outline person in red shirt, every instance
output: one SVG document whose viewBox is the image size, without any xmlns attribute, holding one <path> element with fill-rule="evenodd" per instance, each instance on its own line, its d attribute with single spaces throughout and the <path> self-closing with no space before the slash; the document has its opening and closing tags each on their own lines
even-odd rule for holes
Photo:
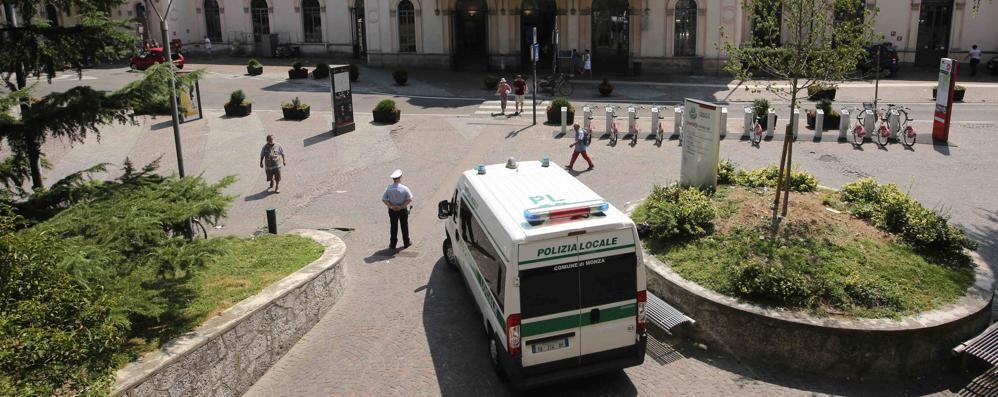
<svg viewBox="0 0 998 397">
<path fill-rule="evenodd" d="M 524 97 L 527 92 L 527 86 L 526 82 L 521 75 L 517 75 L 517 79 L 513 82 L 514 94 L 516 95 L 515 104 L 515 113 L 519 114 L 523 111 L 523 107 Z"/>
</svg>

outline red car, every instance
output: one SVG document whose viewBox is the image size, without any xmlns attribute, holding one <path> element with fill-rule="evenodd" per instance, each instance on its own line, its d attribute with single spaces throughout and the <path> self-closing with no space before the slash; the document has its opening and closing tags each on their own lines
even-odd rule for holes
<svg viewBox="0 0 998 397">
<path fill-rule="evenodd" d="M 133 56 L 130 61 L 130 67 L 133 69 L 144 70 L 156 63 L 162 63 L 166 62 L 164 49 L 159 47 L 155 47 L 149 49 L 138 55 Z M 183 55 L 179 53 L 173 53 L 172 55 L 174 65 L 179 69 L 183 69 L 185 61 Z"/>
</svg>

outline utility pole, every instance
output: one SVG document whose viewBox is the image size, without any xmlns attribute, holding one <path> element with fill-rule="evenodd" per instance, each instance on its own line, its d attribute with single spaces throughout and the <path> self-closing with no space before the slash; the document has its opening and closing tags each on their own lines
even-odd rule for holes
<svg viewBox="0 0 998 397">
<path fill-rule="evenodd" d="M 537 28 L 536 26 L 532 28 L 533 36 L 533 43 L 531 47 L 531 57 L 533 72 L 533 77 L 532 81 L 533 87 L 532 91 L 533 125 L 537 125 L 537 103 L 536 99 L 537 83 L 537 64 L 539 60 L 539 47 L 537 33 Z"/>
<path fill-rule="evenodd" d="M 161 23 L 162 44 L 170 73 L 170 100 L 173 129 L 179 176 L 184 179 L 185 175 L 179 126 L 179 121 L 176 86 L 176 80 L 168 30 L 167 21 L 173 0 L 170 0 L 164 12 L 160 13 L 157 6 L 153 4 L 148 4 L 156 13 Z"/>
</svg>

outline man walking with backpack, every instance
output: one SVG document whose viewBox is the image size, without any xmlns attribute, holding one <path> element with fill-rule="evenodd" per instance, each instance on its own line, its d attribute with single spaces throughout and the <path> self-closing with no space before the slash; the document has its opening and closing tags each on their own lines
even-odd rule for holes
<svg viewBox="0 0 998 397">
<path fill-rule="evenodd" d="M 281 179 L 281 167 L 286 164 L 286 160 L 282 146 L 274 142 L 274 136 L 269 134 L 266 138 L 267 143 L 261 148 L 260 163 L 260 167 L 265 169 L 266 177 L 269 183 L 268 190 L 274 187 L 274 193 L 280 193 L 279 186 Z"/>
<path fill-rule="evenodd" d="M 589 166 L 586 171 L 594 169 L 593 163 L 587 153 L 587 145 L 590 138 L 588 131 L 582 129 L 578 123 L 574 123 L 573 128 L 575 132 L 575 142 L 569 145 L 569 147 L 574 147 L 574 149 L 569 165 L 565 166 L 567 170 L 573 170 L 574 164 L 580 154 L 587 162 Z"/>
</svg>

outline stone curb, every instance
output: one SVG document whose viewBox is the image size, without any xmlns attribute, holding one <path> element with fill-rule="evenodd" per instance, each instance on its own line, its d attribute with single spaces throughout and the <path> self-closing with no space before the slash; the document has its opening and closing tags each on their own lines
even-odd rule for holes
<svg viewBox="0 0 998 397">
<path fill-rule="evenodd" d="M 304 335 L 340 297 L 345 286 L 345 273 L 341 262 L 346 250 L 344 242 L 333 234 L 314 230 L 294 230 L 288 233 L 313 239 L 326 247 L 323 255 L 317 260 L 210 319 L 193 331 L 167 343 L 157 351 L 149 353 L 118 371 L 111 395 L 118 396 L 239 395 L 252 385 L 260 376 Z"/>
<path fill-rule="evenodd" d="M 868 379 L 918 376 L 949 367 L 950 349 L 980 332 L 988 323 L 995 281 L 993 273 L 976 253 L 970 254 L 975 264 L 975 284 L 969 288 L 965 296 L 957 301 L 934 310 L 898 320 L 818 317 L 798 312 L 752 304 L 714 292 L 685 279 L 645 250 L 644 261 L 648 272 L 648 289 L 697 321 L 687 334 L 692 338 L 742 360 L 758 362 L 796 372 L 817 374 L 834 378 Z"/>
</svg>

